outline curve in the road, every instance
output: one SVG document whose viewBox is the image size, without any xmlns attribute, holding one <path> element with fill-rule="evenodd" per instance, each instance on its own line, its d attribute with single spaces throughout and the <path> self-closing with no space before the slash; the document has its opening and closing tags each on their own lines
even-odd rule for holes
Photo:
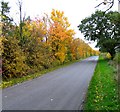
<svg viewBox="0 0 120 112">
<path fill-rule="evenodd" d="M 81 104 L 85 94 L 88 87 L 88 85 L 94 72 L 97 63 L 98 57 L 99 56 L 92 56 L 80 62 L 77 62 L 69 66 L 62 68 L 56 70 L 46 74 L 38 78 L 23 83 L 15 86 L 4 89 L 3 88 L 2 95 L 2 105 L 3 110 L 78 110 Z"/>
</svg>

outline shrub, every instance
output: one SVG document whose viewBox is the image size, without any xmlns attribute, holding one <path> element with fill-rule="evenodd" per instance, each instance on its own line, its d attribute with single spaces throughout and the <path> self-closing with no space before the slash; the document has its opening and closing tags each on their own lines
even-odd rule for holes
<svg viewBox="0 0 120 112">
<path fill-rule="evenodd" d="M 2 69 L 3 73 L 2 74 L 3 78 L 7 79 L 8 78 L 19 77 L 23 77 L 21 76 L 26 75 L 29 68 L 26 64 L 25 61 L 26 59 L 23 52 L 22 51 L 19 45 L 18 46 L 19 41 L 14 37 L 7 37 L 9 38 L 5 38 L 2 40 L 3 44 L 4 48 L 3 46 L 2 61 L 3 61 L 2 65 Z"/>
</svg>

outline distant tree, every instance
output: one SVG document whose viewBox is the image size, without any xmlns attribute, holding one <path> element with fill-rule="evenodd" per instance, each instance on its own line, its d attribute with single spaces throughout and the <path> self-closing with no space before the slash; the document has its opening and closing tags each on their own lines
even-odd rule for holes
<svg viewBox="0 0 120 112">
<path fill-rule="evenodd" d="M 95 14 L 92 14 L 91 17 L 88 17 L 82 20 L 80 25 L 78 26 L 80 31 L 84 34 L 85 38 L 89 40 L 97 41 L 97 45 L 100 49 L 102 51 L 106 51 L 110 53 L 112 57 L 113 58 L 115 54 L 115 47 L 119 45 L 120 43 L 120 23 L 117 21 L 119 21 L 118 16 L 120 16 L 120 14 L 117 12 L 109 12 L 105 14 L 105 12 L 100 11 L 96 11 Z"/>
</svg>

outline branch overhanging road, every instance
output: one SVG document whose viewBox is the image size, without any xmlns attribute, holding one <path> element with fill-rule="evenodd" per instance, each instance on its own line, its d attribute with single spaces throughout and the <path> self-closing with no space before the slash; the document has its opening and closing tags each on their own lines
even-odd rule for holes
<svg viewBox="0 0 120 112">
<path fill-rule="evenodd" d="M 2 109 L 5 110 L 79 110 L 83 100 L 88 87 L 90 81 L 94 73 L 95 68 L 97 63 L 98 57 L 99 56 L 92 56 L 82 61 L 78 62 L 75 63 L 66 67 L 62 68 L 56 70 L 39 77 L 30 81 L 27 81 L 18 85 L 13 86 L 2 90 Z"/>
</svg>

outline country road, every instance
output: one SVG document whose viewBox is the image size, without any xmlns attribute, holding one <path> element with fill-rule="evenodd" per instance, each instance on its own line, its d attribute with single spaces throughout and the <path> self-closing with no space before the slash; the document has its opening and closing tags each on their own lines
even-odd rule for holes
<svg viewBox="0 0 120 112">
<path fill-rule="evenodd" d="M 92 56 L 82 61 L 74 63 L 74 64 L 55 70 L 40 77 L 32 80 L 31 81 L 27 81 L 21 84 L 10 87 L 2 90 L 2 110 L 79 110 L 81 106 L 82 102 L 83 98 L 84 99 L 86 91 L 87 91 L 88 85 L 94 72 L 97 63 L 98 57 L 99 56 Z"/>
</svg>

